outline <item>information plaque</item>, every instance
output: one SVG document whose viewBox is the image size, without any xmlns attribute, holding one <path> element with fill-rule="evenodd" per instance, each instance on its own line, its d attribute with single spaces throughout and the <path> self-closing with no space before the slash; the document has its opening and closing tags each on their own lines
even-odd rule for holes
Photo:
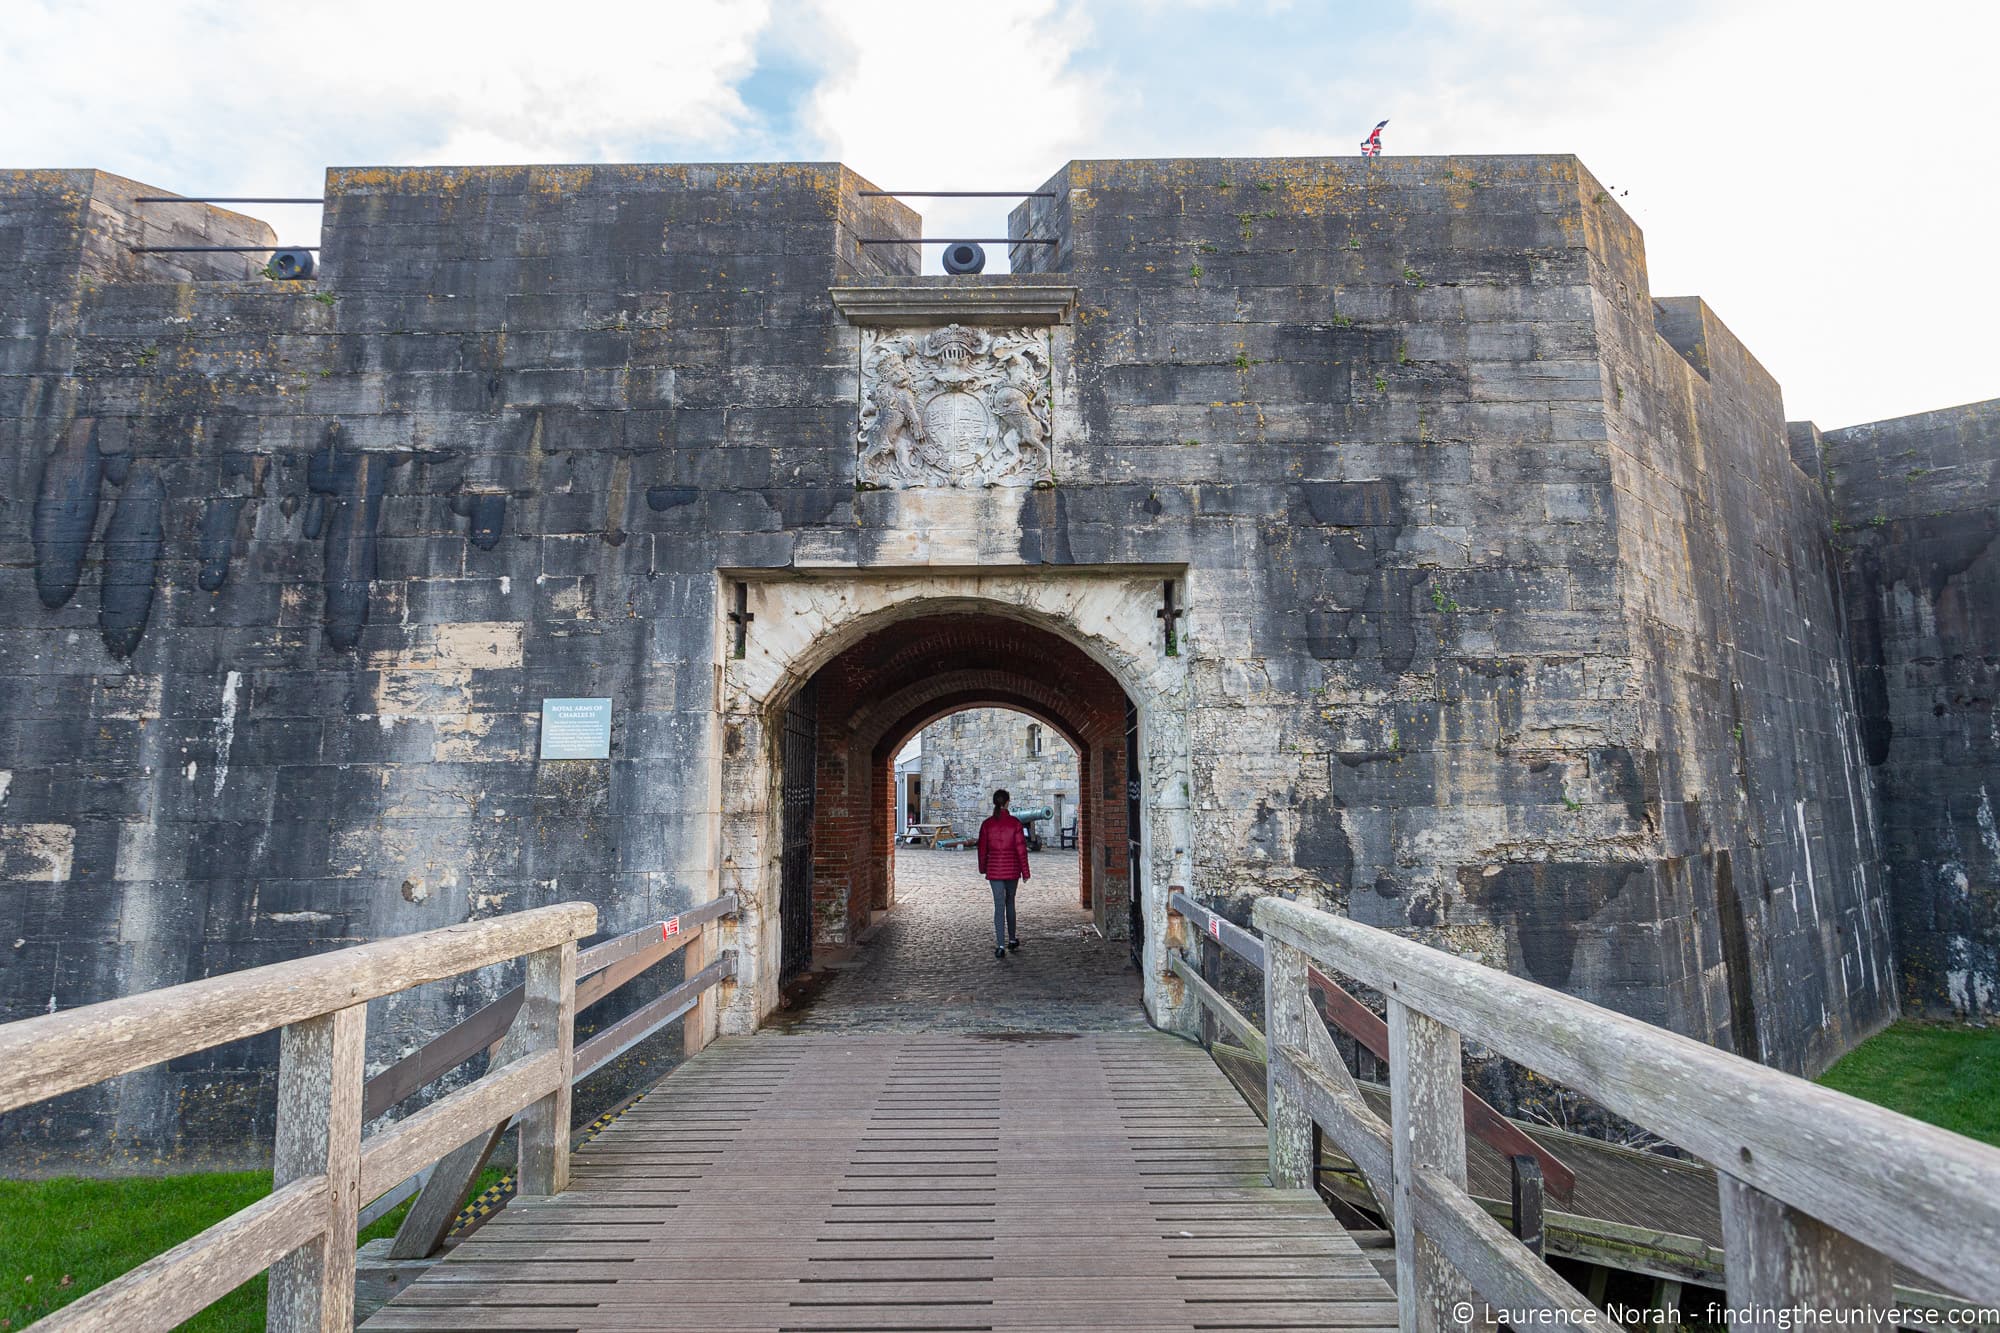
<svg viewBox="0 0 2000 1333">
<path fill-rule="evenodd" d="M 539 758 L 546 760 L 579 760 L 608 759 L 611 722 L 611 700 L 607 698 L 552 698 L 543 700 Z"/>
</svg>

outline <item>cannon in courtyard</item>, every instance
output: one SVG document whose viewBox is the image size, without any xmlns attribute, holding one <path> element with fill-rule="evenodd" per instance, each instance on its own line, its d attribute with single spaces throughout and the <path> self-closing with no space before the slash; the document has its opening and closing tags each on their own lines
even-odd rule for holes
<svg viewBox="0 0 2000 1333">
<path fill-rule="evenodd" d="M 1048 807 L 1032 807 L 1014 811 L 1015 816 L 1023 823 L 1027 845 L 1030 851 L 1040 851 L 1044 849 L 1045 842 L 1040 826 L 1042 822 L 1053 818 L 1054 811 Z"/>
</svg>

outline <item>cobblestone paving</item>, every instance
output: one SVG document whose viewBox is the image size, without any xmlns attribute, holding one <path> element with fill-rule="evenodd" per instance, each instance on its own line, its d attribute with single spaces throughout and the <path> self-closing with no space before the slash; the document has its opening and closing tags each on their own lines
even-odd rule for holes
<svg viewBox="0 0 2000 1333">
<path fill-rule="evenodd" d="M 957 1031 L 1098 1031 L 1146 1028 L 1139 975 L 1130 963 L 1125 940 L 1102 941 L 1090 927 L 1091 914 L 1077 906 L 1079 872 L 1075 852 L 1050 852 L 1033 857 L 1034 875 L 1017 890 L 1017 919 L 1023 946 L 1003 959 L 993 958 L 991 894 L 971 851 L 934 851 L 904 848 L 897 851 L 898 904 L 851 960 L 839 966 L 824 987 L 797 1006 L 771 1015 L 764 1030 L 779 1033 Z"/>
</svg>

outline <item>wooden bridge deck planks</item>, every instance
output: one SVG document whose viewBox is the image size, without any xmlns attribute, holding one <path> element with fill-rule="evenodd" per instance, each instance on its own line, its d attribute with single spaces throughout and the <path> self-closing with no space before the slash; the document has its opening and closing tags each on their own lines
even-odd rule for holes
<svg viewBox="0 0 2000 1333">
<path fill-rule="evenodd" d="M 575 1156 L 570 1191 L 551 1200 L 517 1199 L 364 1325 L 368 1330 L 869 1330 L 1230 1329 L 1388 1329 L 1396 1322 L 1393 1292 L 1316 1197 L 1266 1185 L 1264 1128 L 1202 1050 L 1160 1033 L 1115 1034 L 754 1036 L 721 1041 L 679 1069 Z"/>
</svg>

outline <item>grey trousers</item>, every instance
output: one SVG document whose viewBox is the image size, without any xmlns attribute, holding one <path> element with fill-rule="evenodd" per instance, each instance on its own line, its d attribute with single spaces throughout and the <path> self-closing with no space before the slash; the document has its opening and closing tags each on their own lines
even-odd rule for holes
<svg viewBox="0 0 2000 1333">
<path fill-rule="evenodd" d="M 1015 900 L 1018 879 L 990 879 L 989 883 L 993 893 L 996 948 L 1004 948 L 1010 940 L 1017 938 Z"/>
</svg>

